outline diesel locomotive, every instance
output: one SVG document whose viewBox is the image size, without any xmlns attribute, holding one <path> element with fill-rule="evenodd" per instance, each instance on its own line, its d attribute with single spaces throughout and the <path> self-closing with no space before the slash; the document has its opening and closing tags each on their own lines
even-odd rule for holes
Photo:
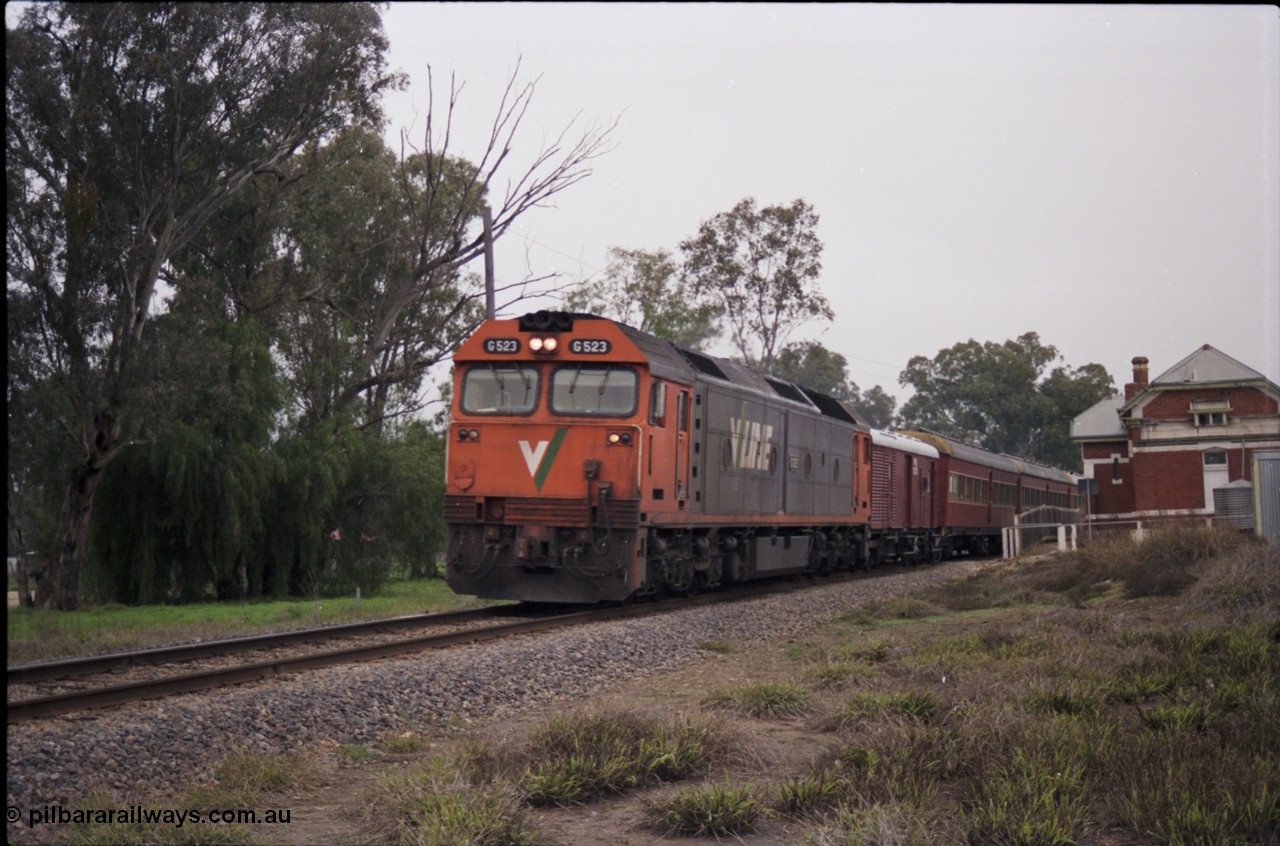
<svg viewBox="0 0 1280 846">
<path fill-rule="evenodd" d="M 454 592 L 488 598 L 548 602 L 594 603 L 701 589 L 759 578 L 869 566 L 880 561 L 939 561 L 950 555 L 990 552 L 1015 515 L 1047 502 L 1074 507 L 1074 478 L 1067 473 L 976 448 L 929 433 L 889 433 L 871 429 L 853 407 L 807 387 L 760 375 L 735 362 L 684 349 L 620 323 L 591 315 L 541 311 L 515 319 L 487 320 L 456 352 L 445 498 L 447 580 Z"/>
</svg>

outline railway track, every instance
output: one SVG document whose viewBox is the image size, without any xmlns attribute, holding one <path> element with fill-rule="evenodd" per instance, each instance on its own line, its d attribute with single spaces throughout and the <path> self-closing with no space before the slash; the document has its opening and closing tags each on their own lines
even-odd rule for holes
<svg viewBox="0 0 1280 846">
<path fill-rule="evenodd" d="M 76 658 L 7 667 L 7 682 L 9 686 L 30 684 L 42 681 L 103 673 L 126 667 L 148 664 L 173 664 L 203 658 L 271 648 L 288 647 L 340 638 L 430 626 L 461 624 L 490 619 L 495 616 L 510 612 L 518 606 L 505 605 L 459 611 L 443 612 L 279 632 Z"/>
<path fill-rule="evenodd" d="M 402 640 L 388 640 L 388 635 L 412 629 L 449 627 L 450 631 L 436 637 L 461 636 L 471 627 L 504 615 L 519 614 L 518 606 L 508 605 L 461 611 L 419 615 L 323 627 L 7 667 L 7 692 L 27 697 L 8 701 L 9 723 L 80 710 L 217 687 L 330 664 L 316 663 L 307 666 L 307 659 L 318 661 L 326 654 L 351 653 L 349 660 L 361 660 L 361 651 L 372 653 L 379 645 L 391 649 Z M 361 648 L 305 652 L 307 647 L 327 641 L 356 639 L 367 641 Z M 171 668 L 195 662 L 222 664 L 197 671 L 175 674 Z M 226 667 L 228 659 L 255 653 L 269 656 L 265 659 Z M 141 673 L 152 676 L 113 684 L 94 683 L 100 679 Z"/>
<path fill-rule="evenodd" d="M 265 680 L 300 672 L 533 633 L 582 624 L 630 618 L 721 602 L 729 602 L 805 588 L 813 583 L 808 579 L 718 592 L 660 602 L 548 615 L 478 626 L 467 625 L 515 612 L 515 605 L 313 629 L 7 668 L 9 688 L 112 672 L 148 663 L 170 665 L 204 658 L 267 649 L 289 648 L 311 642 L 364 636 L 371 632 L 430 626 L 467 626 L 453 630 L 343 648 L 277 656 L 259 661 L 120 683 L 55 692 L 7 702 L 8 724 L 58 716 L 89 709 L 113 707 L 139 701 Z M 856 578 L 865 574 L 842 574 L 832 578 Z M 898 568 L 883 568 L 876 573 L 892 572 Z"/>
</svg>

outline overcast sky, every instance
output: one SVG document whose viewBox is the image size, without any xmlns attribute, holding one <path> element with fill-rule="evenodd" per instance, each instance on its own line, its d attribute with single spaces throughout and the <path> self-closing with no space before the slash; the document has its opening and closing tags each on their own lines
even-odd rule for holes
<svg viewBox="0 0 1280 846">
<path fill-rule="evenodd" d="M 410 75 L 409 90 L 391 99 L 392 136 L 402 127 L 420 139 L 431 64 L 440 100 L 451 73 L 465 85 L 455 118 L 454 153 L 477 157 L 507 79 L 520 61 L 522 82 L 540 78 L 513 162 L 523 164 L 576 114 L 585 127 L 618 119 L 614 150 L 595 163 L 593 176 L 557 196 L 556 207 L 531 211 L 496 250 L 499 281 L 555 271 L 576 279 L 601 274 L 609 247 L 677 250 L 702 222 L 751 195 L 763 206 L 803 199 L 816 208 L 824 248 L 821 287 L 837 314 L 833 324 L 804 332 L 847 357 L 854 381 L 903 397 L 896 378 L 912 355 L 929 355 L 965 339 L 1000 342 L 1034 330 L 1072 366 L 1100 362 L 1120 387 L 1130 378 L 1130 358 L 1146 354 L 1153 378 L 1207 342 L 1280 383 L 1280 11 L 1275 6 L 595 4 L 392 3 L 384 15 L 392 66 Z"/>
</svg>

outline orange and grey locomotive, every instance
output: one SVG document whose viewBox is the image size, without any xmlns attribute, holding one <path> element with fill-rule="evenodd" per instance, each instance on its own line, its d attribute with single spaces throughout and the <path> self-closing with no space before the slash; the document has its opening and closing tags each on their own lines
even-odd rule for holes
<svg viewBox="0 0 1280 846">
<path fill-rule="evenodd" d="M 918 439 L 873 432 L 853 408 L 819 392 L 752 372 L 734 362 L 683 349 L 615 321 L 582 314 L 539 312 L 519 318 L 487 321 L 456 352 L 446 482 L 447 580 L 455 592 L 489 598 L 588 603 L 694 590 L 757 578 L 867 566 L 879 560 L 937 560 L 948 550 L 942 453 Z"/>
</svg>

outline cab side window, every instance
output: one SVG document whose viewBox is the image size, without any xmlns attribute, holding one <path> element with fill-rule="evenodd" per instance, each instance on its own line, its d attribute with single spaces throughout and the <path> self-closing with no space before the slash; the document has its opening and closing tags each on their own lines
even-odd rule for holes
<svg viewBox="0 0 1280 846">
<path fill-rule="evenodd" d="M 650 398 L 649 420 L 650 424 L 659 427 L 665 427 L 665 408 L 666 384 L 660 380 L 654 380 L 651 385 Z"/>
</svg>

